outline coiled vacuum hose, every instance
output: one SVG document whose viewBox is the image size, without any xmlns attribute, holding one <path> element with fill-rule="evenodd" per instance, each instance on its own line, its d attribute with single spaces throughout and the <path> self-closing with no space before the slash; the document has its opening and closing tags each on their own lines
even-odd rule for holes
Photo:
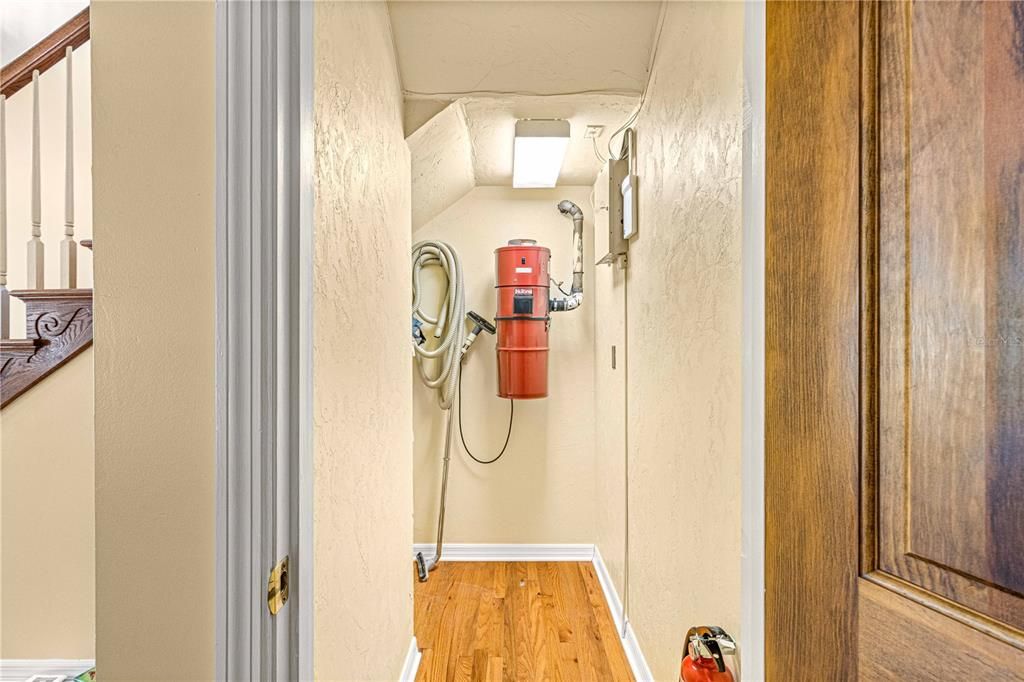
<svg viewBox="0 0 1024 682">
<path fill-rule="evenodd" d="M 438 391 L 438 400 L 441 410 L 448 410 L 442 473 L 442 484 L 436 543 L 434 555 L 428 559 L 418 552 L 416 559 L 419 581 L 426 581 L 430 571 L 435 569 L 441 558 L 444 530 L 445 512 L 452 434 L 452 407 L 461 374 L 461 358 L 466 335 L 463 278 L 460 262 L 454 250 L 446 242 L 426 240 L 416 243 L 412 250 L 413 318 L 433 327 L 433 337 L 441 341 L 435 348 L 427 349 L 428 342 L 413 344 L 418 372 L 425 385 Z M 423 269 L 428 267 L 441 267 L 447 279 L 444 297 L 436 318 L 423 309 L 420 277 Z M 428 363 L 434 364 L 434 373 L 425 367 Z"/>
<path fill-rule="evenodd" d="M 465 319 L 464 285 L 461 264 L 453 248 L 443 241 L 424 240 L 415 244 L 412 250 L 412 284 L 413 292 L 412 315 L 423 323 L 434 328 L 432 336 L 441 342 L 433 348 L 428 350 L 429 343 L 414 344 L 416 364 L 420 378 L 427 387 L 438 390 L 438 402 L 442 410 L 450 409 L 454 400 L 460 372 L 460 356 L 466 334 Z M 436 317 L 423 309 L 420 280 L 422 270 L 428 267 L 440 267 L 444 272 L 447 282 L 444 298 Z"/>
</svg>

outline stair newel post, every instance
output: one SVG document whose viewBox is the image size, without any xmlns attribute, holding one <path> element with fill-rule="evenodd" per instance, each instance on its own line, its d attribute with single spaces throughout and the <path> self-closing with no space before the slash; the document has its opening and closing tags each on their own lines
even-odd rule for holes
<svg viewBox="0 0 1024 682">
<path fill-rule="evenodd" d="M 74 153 L 73 149 L 74 141 L 73 94 L 72 75 L 72 47 L 68 46 L 65 53 L 66 65 L 66 162 L 65 185 L 65 236 L 61 243 L 61 258 L 60 281 L 61 288 L 69 289 L 77 287 L 77 245 L 74 240 Z"/>
<path fill-rule="evenodd" d="M 32 235 L 27 247 L 27 289 L 45 289 L 44 274 L 44 246 L 41 240 L 41 190 L 40 145 L 39 88 L 38 80 L 40 71 L 36 70 L 33 74 L 33 121 L 32 144 L 32 168 L 31 225 Z"/>
<path fill-rule="evenodd" d="M 10 338 L 10 297 L 7 285 L 7 184 L 6 167 L 7 163 L 6 146 L 6 96 L 0 94 L 0 338 Z"/>
</svg>

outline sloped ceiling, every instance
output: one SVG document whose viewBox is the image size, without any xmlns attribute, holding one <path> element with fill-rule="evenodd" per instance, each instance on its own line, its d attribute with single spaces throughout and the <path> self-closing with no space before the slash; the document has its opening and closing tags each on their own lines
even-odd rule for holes
<svg viewBox="0 0 1024 682">
<path fill-rule="evenodd" d="M 646 83 L 648 63 L 661 8 L 660 2 L 499 2 L 458 2 L 402 1 L 389 3 L 397 59 L 406 96 L 436 97 L 451 92 L 452 97 L 489 91 L 509 93 L 559 94 L 587 91 L 613 91 L 638 94 Z"/>
<path fill-rule="evenodd" d="M 513 165 L 513 142 L 516 119 L 531 118 L 546 118 L 565 119 L 570 122 L 570 142 L 559 178 L 559 185 L 589 185 L 593 183 L 601 166 L 598 156 L 607 157 L 607 139 L 627 118 L 638 102 L 638 97 L 617 95 L 575 95 L 554 97 L 467 98 L 462 101 L 469 131 L 476 185 L 511 186 Z M 603 134 L 594 142 L 585 138 L 586 127 L 592 125 L 604 127 Z"/>
<path fill-rule="evenodd" d="M 512 186 L 514 122 L 521 118 L 558 118 L 570 121 L 570 142 L 559 178 L 559 185 L 592 185 L 602 165 L 600 157 L 607 157 L 608 138 L 628 117 L 638 103 L 638 97 L 619 95 L 573 95 L 553 97 L 482 97 L 457 99 L 425 123 L 407 138 L 411 157 L 413 230 L 417 229 L 454 203 L 475 186 Z M 603 126 L 603 132 L 595 141 L 585 138 L 586 127 L 591 125 Z"/>
<path fill-rule="evenodd" d="M 475 174 L 472 159 L 472 149 L 464 110 L 461 103 L 456 102 L 446 108 L 407 138 L 410 154 L 412 197 L 412 229 L 416 230 L 467 193 L 475 186 Z"/>
<path fill-rule="evenodd" d="M 427 0 L 389 2 L 395 51 L 406 97 L 405 126 L 411 153 L 413 184 L 413 229 L 420 227 L 477 185 L 511 186 L 515 120 L 523 118 L 558 118 L 570 121 L 571 141 L 559 180 L 559 185 L 592 185 L 607 153 L 607 139 L 633 111 L 648 77 L 648 67 L 662 9 L 661 2 L 552 1 L 438 2 Z M 585 138 L 586 126 L 603 126 L 603 132 L 595 142 Z"/>
</svg>

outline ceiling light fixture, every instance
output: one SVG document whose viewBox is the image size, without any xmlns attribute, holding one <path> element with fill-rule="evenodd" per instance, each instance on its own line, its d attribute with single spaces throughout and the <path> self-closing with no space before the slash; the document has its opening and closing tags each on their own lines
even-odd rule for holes
<svg viewBox="0 0 1024 682">
<path fill-rule="evenodd" d="M 570 139 L 570 128 L 568 120 L 534 119 L 521 119 L 516 122 L 515 131 L 513 167 L 513 188 L 551 188 L 556 186 L 561 168 Z"/>
</svg>

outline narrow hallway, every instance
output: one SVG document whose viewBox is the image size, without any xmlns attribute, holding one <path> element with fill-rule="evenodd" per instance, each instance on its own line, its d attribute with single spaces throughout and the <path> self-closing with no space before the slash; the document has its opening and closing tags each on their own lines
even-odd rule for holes
<svg viewBox="0 0 1024 682">
<path fill-rule="evenodd" d="M 423 656 L 416 679 L 422 682 L 445 680 L 466 680 L 494 682 L 502 680 L 634 680 L 593 567 L 589 562 L 441 562 L 427 583 L 415 582 L 415 633 Z"/>
</svg>

